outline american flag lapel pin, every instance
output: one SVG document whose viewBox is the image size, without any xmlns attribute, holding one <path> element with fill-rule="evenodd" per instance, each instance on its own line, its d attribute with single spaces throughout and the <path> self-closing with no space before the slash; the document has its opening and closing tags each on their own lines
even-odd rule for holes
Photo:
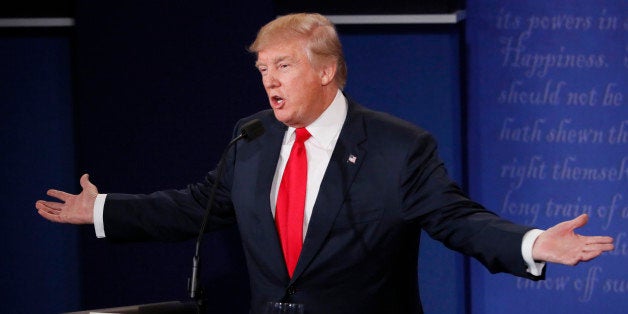
<svg viewBox="0 0 628 314">
<path fill-rule="evenodd" d="M 355 155 L 351 154 L 348 159 L 348 163 L 349 162 L 353 164 L 355 164 L 357 159 L 357 157 Z"/>
</svg>

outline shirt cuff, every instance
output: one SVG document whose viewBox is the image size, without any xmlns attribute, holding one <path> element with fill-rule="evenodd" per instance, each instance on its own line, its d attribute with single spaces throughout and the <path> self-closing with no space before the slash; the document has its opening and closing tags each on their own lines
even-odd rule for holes
<svg viewBox="0 0 628 314">
<path fill-rule="evenodd" d="M 532 249 L 535 242 L 539 235 L 543 233 L 543 230 L 536 229 L 532 229 L 525 234 L 523 238 L 522 243 L 521 250 L 522 256 L 527 265 L 527 272 L 535 276 L 541 276 L 546 263 L 544 262 L 536 262 L 533 258 L 532 253 Z"/>
<path fill-rule="evenodd" d="M 95 201 L 94 206 L 93 212 L 94 224 L 95 231 L 97 238 L 105 238 L 104 221 L 103 217 L 105 201 L 107 194 L 98 194 Z"/>
</svg>

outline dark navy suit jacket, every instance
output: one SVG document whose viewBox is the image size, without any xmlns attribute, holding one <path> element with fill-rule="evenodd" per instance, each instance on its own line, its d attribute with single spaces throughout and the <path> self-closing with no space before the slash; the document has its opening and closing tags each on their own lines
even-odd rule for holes
<svg viewBox="0 0 628 314">
<path fill-rule="evenodd" d="M 448 176 L 442 162 L 438 156 L 435 141 L 428 132 L 387 114 L 371 111 L 349 100 L 348 114 L 320 187 L 294 276 L 289 279 L 270 207 L 270 190 L 286 126 L 276 120 L 271 110 L 262 111 L 240 121 L 235 129 L 252 118 L 260 119 L 267 130 L 261 137 L 250 142 L 240 141 L 228 154 L 225 173 L 220 183 L 210 221 L 211 229 L 238 222 L 250 277 L 252 313 L 257 313 L 265 302 L 279 300 L 286 297 L 293 302 L 305 303 L 306 313 L 422 313 L 418 290 L 417 270 L 420 230 L 424 229 L 429 235 L 450 248 L 476 258 L 492 272 L 507 272 L 519 276 L 537 279 L 528 274 L 520 251 L 523 234 L 530 228 L 505 221 L 468 199 Z M 208 197 L 208 192 L 215 178 L 214 170 L 205 179 L 182 190 L 162 191 L 147 195 L 109 194 L 105 206 L 104 219 L 107 238 L 115 241 L 180 240 L 196 237 Z"/>
</svg>

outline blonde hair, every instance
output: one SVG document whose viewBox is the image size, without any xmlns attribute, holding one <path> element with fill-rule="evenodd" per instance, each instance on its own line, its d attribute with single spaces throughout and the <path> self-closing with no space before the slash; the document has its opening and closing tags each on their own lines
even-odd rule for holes
<svg viewBox="0 0 628 314">
<path fill-rule="evenodd" d="M 298 13 L 279 17 L 262 27 L 259 31 L 255 40 L 248 49 L 251 52 L 256 54 L 268 46 L 278 42 L 283 42 L 293 40 L 304 39 L 307 41 L 306 50 L 309 61 L 315 66 L 326 60 L 335 60 L 337 67 L 334 79 L 340 89 L 344 88 L 347 78 L 347 68 L 342 50 L 342 47 L 333 23 L 323 16 L 315 13 Z"/>
</svg>

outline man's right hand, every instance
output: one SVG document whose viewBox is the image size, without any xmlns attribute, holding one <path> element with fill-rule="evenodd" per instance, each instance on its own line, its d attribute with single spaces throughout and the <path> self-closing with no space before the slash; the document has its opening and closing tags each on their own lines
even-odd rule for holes
<svg viewBox="0 0 628 314">
<path fill-rule="evenodd" d="M 35 205 L 40 215 L 46 219 L 51 221 L 60 223 L 83 224 L 94 224 L 93 213 L 94 205 L 98 191 L 96 186 L 89 181 L 89 174 L 84 174 L 80 179 L 80 184 L 83 190 L 77 195 L 73 195 L 62 191 L 51 189 L 47 191 L 47 195 L 60 200 L 61 202 L 38 200 Z"/>
</svg>

